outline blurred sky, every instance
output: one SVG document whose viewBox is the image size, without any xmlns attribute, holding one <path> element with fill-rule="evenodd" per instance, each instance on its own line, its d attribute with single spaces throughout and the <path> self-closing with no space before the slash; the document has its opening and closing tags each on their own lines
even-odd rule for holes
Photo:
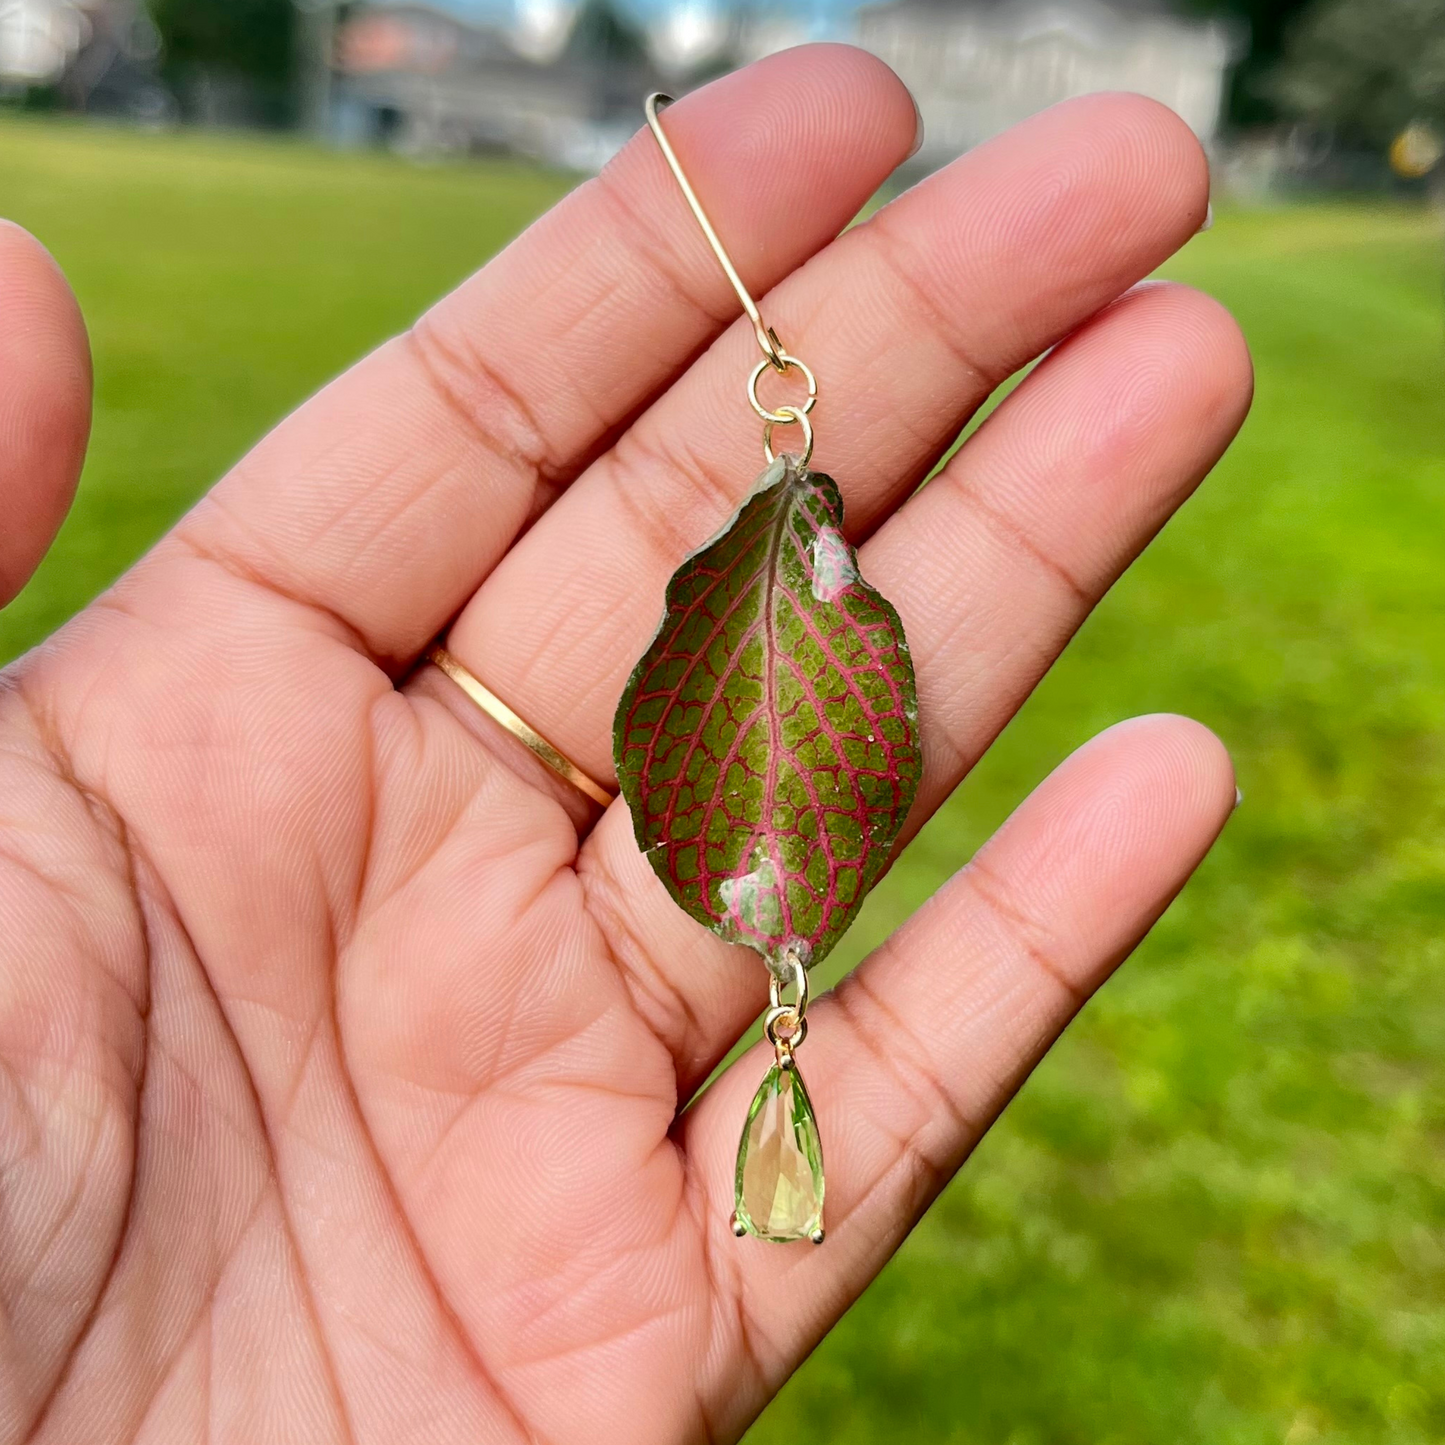
<svg viewBox="0 0 1445 1445">
<path fill-rule="evenodd" d="M 570 8 L 571 0 L 431 0 L 438 7 L 473 20 L 508 21 L 523 7 L 539 4 L 546 7 Z M 792 18 L 802 21 L 806 18 L 816 36 L 822 38 L 839 33 L 840 27 L 861 0 L 803 0 L 787 7 Z M 618 10 L 645 21 L 672 10 L 683 8 L 712 12 L 732 8 L 732 0 L 613 0 Z M 762 11 L 781 7 L 776 3 L 763 0 L 749 8 Z"/>
</svg>

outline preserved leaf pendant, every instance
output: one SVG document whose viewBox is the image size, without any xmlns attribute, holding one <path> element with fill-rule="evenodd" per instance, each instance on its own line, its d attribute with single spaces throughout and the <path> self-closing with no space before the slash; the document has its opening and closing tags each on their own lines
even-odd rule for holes
<svg viewBox="0 0 1445 1445">
<path fill-rule="evenodd" d="M 762 355 L 745 383 L 748 403 L 762 422 L 766 468 L 723 531 L 686 559 L 668 583 L 663 620 L 623 692 L 614 721 L 614 759 L 639 846 L 677 904 L 716 935 L 760 952 L 768 966 L 771 1004 L 763 1025 L 775 1058 L 749 1109 L 736 1160 L 734 1233 L 772 1241 L 823 1240 L 824 1179 L 820 1131 L 794 1056 L 808 1034 L 809 971 L 836 945 L 885 867 L 917 793 L 921 770 L 915 678 L 901 620 L 892 605 L 861 578 L 856 552 L 843 534 L 843 498 L 831 477 L 809 470 L 818 379 L 766 323 L 721 242 L 658 119 L 669 98 L 655 93 L 644 104 L 649 128 L 751 323 Z M 807 385 L 807 396 L 770 407 L 759 397 L 759 382 L 770 369 L 778 378 L 796 373 Z M 774 455 L 773 438 L 779 426 L 798 428 L 801 456 Z"/>
<path fill-rule="evenodd" d="M 668 585 L 664 620 L 621 697 L 614 733 L 615 761 L 639 844 L 676 902 L 721 937 L 756 948 L 781 979 L 790 979 L 791 958 L 811 968 L 834 946 L 883 869 L 916 793 L 920 772 L 916 693 L 911 659 L 897 612 L 859 576 L 856 554 L 842 533 L 842 501 L 836 483 L 784 454 L 769 465 L 724 532 L 686 560 Z"/>
<path fill-rule="evenodd" d="M 823 1232 L 824 1178 L 821 1143 L 811 1102 L 794 1062 L 785 1067 L 774 1062 L 751 1104 L 737 1154 L 734 1229 L 772 1242 L 821 1241 Z"/>
</svg>

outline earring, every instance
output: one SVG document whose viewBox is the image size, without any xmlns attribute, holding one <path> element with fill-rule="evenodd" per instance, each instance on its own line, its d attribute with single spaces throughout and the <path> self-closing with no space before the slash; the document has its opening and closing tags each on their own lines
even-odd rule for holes
<svg viewBox="0 0 1445 1445">
<path fill-rule="evenodd" d="M 817 1120 L 795 1058 L 806 1037 L 810 970 L 836 945 L 884 868 L 916 794 L 921 771 L 915 678 L 902 626 L 894 607 L 860 577 L 856 552 L 843 535 L 843 501 L 834 480 L 811 469 L 818 384 L 807 364 L 785 351 L 748 292 L 683 171 L 658 118 L 669 97 L 653 94 L 645 104 L 647 123 L 754 329 L 762 357 L 746 380 L 746 399 L 762 421 L 765 468 L 721 533 L 685 559 L 667 586 L 663 621 L 622 694 L 614 725 L 614 759 L 640 847 L 677 904 L 712 932 L 761 953 L 770 973 L 770 1004 L 763 1026 L 775 1057 L 748 1111 L 737 1155 L 733 1232 L 774 1241 L 823 1240 L 824 1171 Z M 799 374 L 807 398 L 770 409 L 759 400 L 758 385 L 767 371 Z M 774 454 L 775 430 L 797 426 L 801 452 Z"/>
</svg>

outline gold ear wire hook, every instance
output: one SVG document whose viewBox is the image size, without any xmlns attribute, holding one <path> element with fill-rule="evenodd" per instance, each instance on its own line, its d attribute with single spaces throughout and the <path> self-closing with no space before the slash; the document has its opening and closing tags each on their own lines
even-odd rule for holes
<svg viewBox="0 0 1445 1445">
<path fill-rule="evenodd" d="M 775 332 L 765 325 L 758 307 L 748 291 L 692 187 L 660 123 L 659 111 L 672 103 L 674 98 L 662 93 L 653 93 L 647 97 L 644 108 L 647 122 L 687 202 L 753 326 L 758 343 L 769 363 L 780 373 L 788 371 L 789 361 Z"/>
</svg>

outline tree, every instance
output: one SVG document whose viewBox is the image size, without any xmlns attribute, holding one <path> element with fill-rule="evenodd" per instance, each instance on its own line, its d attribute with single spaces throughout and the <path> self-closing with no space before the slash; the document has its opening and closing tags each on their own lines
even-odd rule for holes
<svg viewBox="0 0 1445 1445">
<path fill-rule="evenodd" d="M 1309 0 L 1176 0 L 1183 11 L 1223 19 L 1242 27 L 1246 43 L 1243 55 L 1232 70 L 1227 101 L 1228 119 L 1236 124 L 1249 125 L 1273 120 L 1277 114 L 1276 100 L 1268 81 L 1279 60 L 1288 27 Z"/>
<path fill-rule="evenodd" d="M 1329 128 L 1341 142 L 1382 150 L 1407 126 L 1418 121 L 1445 128 L 1445 0 L 1323 0 L 1293 30 L 1275 86 L 1283 110 Z"/>
<path fill-rule="evenodd" d="M 173 77 L 202 72 L 244 79 L 268 90 L 284 91 L 290 88 L 294 73 L 296 14 L 291 0 L 152 0 L 152 14 L 165 47 L 166 67 Z"/>
<path fill-rule="evenodd" d="M 571 31 L 567 49 L 571 56 L 600 63 L 632 65 L 642 62 L 646 55 L 646 41 L 639 28 L 608 0 L 581 0 Z"/>
</svg>

